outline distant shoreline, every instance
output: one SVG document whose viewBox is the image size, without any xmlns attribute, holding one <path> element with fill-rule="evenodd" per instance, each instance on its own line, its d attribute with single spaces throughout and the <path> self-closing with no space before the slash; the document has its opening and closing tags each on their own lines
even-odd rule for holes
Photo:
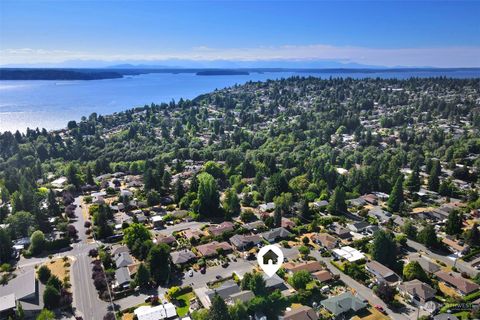
<svg viewBox="0 0 480 320">
<path fill-rule="evenodd" d="M 366 73 L 370 74 L 381 73 L 398 73 L 427 72 L 440 73 L 449 72 L 472 71 L 480 72 L 480 68 L 377 68 L 291 68 L 243 68 L 235 69 L 187 68 L 135 68 L 133 69 L 109 68 L 26 68 L 0 68 L 0 80 L 55 80 L 59 81 L 66 80 L 97 80 L 122 78 L 129 75 L 135 75 L 155 73 L 168 73 L 172 74 L 191 73 L 200 76 L 248 75 L 251 73 L 268 73 L 291 72 L 318 74 L 329 73 Z"/>
</svg>

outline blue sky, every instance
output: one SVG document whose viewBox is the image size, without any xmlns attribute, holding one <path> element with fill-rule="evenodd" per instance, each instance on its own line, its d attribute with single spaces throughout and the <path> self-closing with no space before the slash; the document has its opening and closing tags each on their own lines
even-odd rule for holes
<svg viewBox="0 0 480 320">
<path fill-rule="evenodd" d="M 401 1 L 358 1 L 352 2 L 294 1 L 174 1 L 48 1 L 0 0 L 0 64 L 55 64 L 70 60 L 76 61 L 133 62 L 156 62 L 178 60 L 290 61 L 334 60 L 346 63 L 393 66 L 480 66 L 480 2 L 476 1 Z"/>
</svg>

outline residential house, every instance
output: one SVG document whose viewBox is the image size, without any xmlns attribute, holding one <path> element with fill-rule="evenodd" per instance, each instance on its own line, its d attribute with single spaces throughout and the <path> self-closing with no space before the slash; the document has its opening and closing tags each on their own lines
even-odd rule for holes
<svg viewBox="0 0 480 320">
<path fill-rule="evenodd" d="M 40 295 L 38 285 L 36 278 L 35 271 L 32 269 L 16 276 L 16 277 L 8 281 L 8 283 L 4 285 L 0 285 L 0 309 L 4 309 L 3 311 L 7 313 L 11 311 L 12 299 L 12 294 L 16 305 L 20 302 L 27 317 L 34 317 L 35 314 L 41 311 Z M 2 314 L 2 310 L 0 310 L 0 314 Z"/>
<path fill-rule="evenodd" d="M 190 230 L 192 229 L 188 229 L 183 232 L 184 237 L 189 240 L 193 239 L 197 241 L 204 235 L 203 231 L 196 229 Z"/>
<path fill-rule="evenodd" d="M 256 233 L 265 229 L 266 229 L 266 227 L 265 223 L 261 220 L 256 220 L 258 221 L 255 221 L 242 225 L 242 229 L 243 228 L 249 231 Z"/>
<path fill-rule="evenodd" d="M 480 288 L 480 285 L 477 284 L 467 279 L 463 278 L 460 274 L 451 272 L 449 273 L 443 271 L 439 271 L 435 273 L 435 274 L 439 280 L 444 282 L 455 289 L 458 293 L 462 295 L 466 295 L 472 293 L 476 291 Z"/>
<path fill-rule="evenodd" d="M 292 309 L 285 312 L 283 316 L 279 316 L 279 320 L 318 320 L 319 318 L 315 311 L 315 310 L 308 306 L 301 305 L 301 306 Z"/>
<path fill-rule="evenodd" d="M 357 207 L 363 207 L 366 203 L 366 202 L 362 197 L 358 197 L 360 198 L 351 199 L 347 201 L 350 206 Z"/>
<path fill-rule="evenodd" d="M 129 271 L 127 267 L 119 267 L 115 272 L 115 280 L 114 289 L 119 290 L 126 289 L 130 286 L 131 278 Z"/>
<path fill-rule="evenodd" d="M 334 277 L 331 272 L 325 269 L 326 270 L 322 270 L 312 273 L 312 275 L 313 277 L 321 282 L 326 282 L 330 281 L 334 279 Z"/>
<path fill-rule="evenodd" d="M 176 306 L 171 303 L 163 303 L 155 307 L 147 306 L 141 306 L 135 309 L 134 312 L 135 315 L 138 320 L 149 320 L 156 319 L 154 320 L 172 319 L 177 318 Z"/>
<path fill-rule="evenodd" d="M 378 206 L 375 206 L 368 211 L 368 216 L 372 217 L 378 220 L 380 224 L 381 223 L 386 223 L 390 219 L 391 215 L 392 214 L 387 211 L 383 210 L 382 208 Z"/>
<path fill-rule="evenodd" d="M 269 290 L 273 291 L 277 289 L 283 292 L 281 293 L 283 294 L 287 292 L 289 288 L 286 286 L 285 281 L 276 274 L 275 274 L 271 277 L 265 274 L 262 274 L 263 278 L 265 281 L 267 290 Z"/>
<path fill-rule="evenodd" d="M 331 224 L 329 228 L 333 233 L 341 239 L 348 239 L 352 238 L 352 236 L 349 230 L 345 228 L 336 222 L 335 222 Z"/>
<path fill-rule="evenodd" d="M 416 305 L 423 304 L 428 301 L 435 297 L 436 290 L 427 284 L 415 278 L 414 280 L 403 283 L 397 286 L 398 289 L 401 294 L 410 301 Z"/>
<path fill-rule="evenodd" d="M 218 252 L 221 251 L 225 252 L 229 252 L 233 249 L 232 248 L 227 242 L 223 242 L 213 241 L 212 242 L 202 245 L 197 246 L 196 248 L 200 256 L 208 257 L 212 257 L 218 255 Z"/>
<path fill-rule="evenodd" d="M 230 305 L 232 305 L 239 301 L 245 303 L 249 302 L 249 301 L 255 297 L 254 293 L 252 291 L 248 290 L 244 290 L 237 293 L 232 294 L 227 298 L 226 303 Z"/>
<path fill-rule="evenodd" d="M 313 206 L 319 209 L 323 209 L 327 207 L 329 203 L 329 202 L 325 200 L 320 200 L 322 201 L 317 201 L 313 202 Z"/>
<path fill-rule="evenodd" d="M 368 203 L 373 205 L 377 205 L 378 203 L 378 197 L 374 194 L 367 194 L 361 197 Z"/>
<path fill-rule="evenodd" d="M 230 238 L 230 242 L 233 246 L 236 249 L 240 251 L 248 250 L 252 247 L 257 245 L 262 242 L 262 238 L 258 235 L 235 235 Z"/>
<path fill-rule="evenodd" d="M 358 261 L 363 260 L 365 259 L 365 255 L 360 251 L 356 249 L 349 246 L 346 246 L 332 250 L 332 254 L 337 258 L 349 261 L 350 262 L 354 262 Z"/>
<path fill-rule="evenodd" d="M 411 262 L 414 261 L 418 262 L 422 268 L 426 273 L 433 274 L 440 270 L 440 266 L 433 262 L 429 259 L 422 256 L 416 255 L 412 255 L 414 256 L 409 256 L 408 260 Z"/>
<path fill-rule="evenodd" d="M 353 232 L 360 233 L 364 231 L 369 225 L 371 224 L 365 221 L 359 221 L 361 222 L 356 222 L 351 224 L 347 224 L 347 228 L 351 231 Z"/>
<path fill-rule="evenodd" d="M 448 236 L 446 236 L 446 237 L 442 239 L 442 241 L 448 248 L 451 252 L 456 254 L 459 255 L 463 255 L 467 253 L 470 249 L 470 247 L 463 242 L 458 240 L 456 240 Z"/>
<path fill-rule="evenodd" d="M 357 297 L 350 292 L 346 292 L 341 294 L 321 301 L 321 305 L 325 308 L 336 317 L 342 314 L 347 313 L 352 313 L 354 314 L 360 310 L 365 308 L 368 304 Z"/>
<path fill-rule="evenodd" d="M 264 212 L 269 212 L 274 210 L 275 208 L 275 204 L 273 202 L 269 202 L 269 203 L 259 205 L 258 209 Z"/>
<path fill-rule="evenodd" d="M 275 242 L 282 239 L 286 239 L 292 236 L 293 234 L 289 232 L 289 231 L 282 227 L 279 227 L 263 233 L 261 235 L 265 240 L 271 243 Z"/>
<path fill-rule="evenodd" d="M 295 222 L 294 222 L 287 218 L 282 217 L 281 223 L 281 227 L 285 228 L 290 230 L 296 226 Z"/>
<path fill-rule="evenodd" d="M 0 296 L 0 319 L 14 319 L 16 311 L 16 302 L 15 295 L 13 294 L 8 294 L 10 295 Z"/>
<path fill-rule="evenodd" d="M 233 231 L 234 229 L 234 225 L 232 222 L 226 221 L 218 225 L 212 226 L 208 228 L 208 232 L 214 237 L 219 236 L 226 232 Z"/>
<path fill-rule="evenodd" d="M 175 251 L 170 253 L 171 259 L 173 264 L 177 265 L 181 265 L 186 264 L 194 260 L 196 260 L 196 256 L 191 250 L 185 249 L 183 250 Z"/>
<path fill-rule="evenodd" d="M 170 246 L 176 243 L 176 238 L 172 236 L 168 236 L 159 234 L 155 237 L 154 242 L 157 244 L 163 243 L 168 245 Z"/>
<path fill-rule="evenodd" d="M 150 219 L 152 223 L 154 228 L 156 229 L 163 228 L 164 224 L 164 222 L 163 217 L 159 215 L 154 215 L 156 216 L 152 216 Z"/>
<path fill-rule="evenodd" d="M 128 252 L 122 252 L 116 256 L 115 259 L 115 263 L 117 268 L 127 267 L 128 265 L 133 264 L 133 259 Z"/>
<path fill-rule="evenodd" d="M 292 274 L 296 272 L 304 270 L 309 272 L 312 273 L 324 269 L 323 265 L 320 262 L 316 261 L 308 261 L 306 262 L 295 263 L 291 262 L 286 263 L 282 266 L 288 273 Z"/>
<path fill-rule="evenodd" d="M 365 269 L 374 276 L 377 282 L 377 283 L 386 282 L 392 284 L 397 283 L 400 279 L 400 278 L 394 271 L 382 264 L 377 261 L 373 260 L 368 262 L 365 265 Z"/>
<path fill-rule="evenodd" d="M 324 248 L 328 250 L 331 250 L 338 246 L 338 239 L 326 233 L 320 233 L 312 236 L 312 240 L 316 243 L 320 245 Z"/>
<path fill-rule="evenodd" d="M 224 282 L 220 287 L 208 290 L 205 293 L 209 300 L 209 301 L 211 305 L 212 300 L 215 295 L 219 295 L 222 299 L 227 300 L 232 295 L 240 293 L 241 291 L 240 287 L 232 280 L 227 280 L 229 281 Z"/>
</svg>

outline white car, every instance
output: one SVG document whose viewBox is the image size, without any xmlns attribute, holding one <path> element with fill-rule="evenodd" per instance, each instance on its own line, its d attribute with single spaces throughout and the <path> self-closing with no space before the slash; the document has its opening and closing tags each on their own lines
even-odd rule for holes
<svg viewBox="0 0 480 320">
<path fill-rule="evenodd" d="M 189 270 L 188 275 L 191 277 L 193 277 L 193 270 Z"/>
</svg>

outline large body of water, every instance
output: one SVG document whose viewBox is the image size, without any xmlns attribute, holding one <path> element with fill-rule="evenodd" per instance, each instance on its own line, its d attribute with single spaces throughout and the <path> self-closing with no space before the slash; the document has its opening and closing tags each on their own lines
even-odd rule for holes
<svg viewBox="0 0 480 320">
<path fill-rule="evenodd" d="M 194 74 L 146 74 L 118 79 L 112 79 L 88 81 L 0 81 L 0 132 L 19 130 L 23 132 L 28 128 L 45 128 L 49 130 L 54 129 L 64 128 L 69 120 L 78 120 L 83 116 L 87 116 L 94 112 L 101 114 L 109 114 L 145 104 L 167 102 L 184 98 L 192 99 L 201 94 L 237 84 L 242 84 L 250 80 L 257 81 L 290 77 L 294 75 L 305 76 L 314 76 L 322 78 L 339 77 L 363 78 L 367 77 L 398 78 L 443 76 L 459 78 L 473 78 L 480 77 L 480 71 L 457 71 L 450 72 L 352 73 L 321 73 L 313 74 L 291 73 L 253 73 L 249 75 L 214 76 L 198 76 Z"/>
</svg>

